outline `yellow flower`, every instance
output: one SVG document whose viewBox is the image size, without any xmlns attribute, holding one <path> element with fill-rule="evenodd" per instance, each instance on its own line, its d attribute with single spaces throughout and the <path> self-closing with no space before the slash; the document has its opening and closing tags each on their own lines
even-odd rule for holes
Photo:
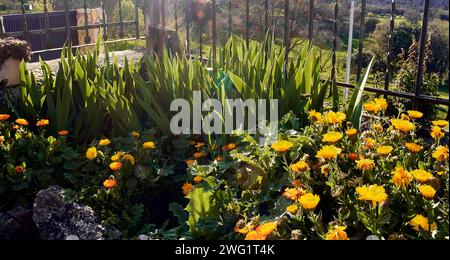
<svg viewBox="0 0 450 260">
<path fill-rule="evenodd" d="M 259 232 L 254 231 L 251 231 L 246 234 L 245 240 L 256 241 L 261 240 L 265 240 L 266 238 L 266 236 L 263 236 L 258 233 Z"/>
<path fill-rule="evenodd" d="M 40 119 L 42 120 L 39 120 L 36 124 L 37 127 L 41 127 L 49 125 L 49 120 L 45 119 Z"/>
<path fill-rule="evenodd" d="M 293 215 L 296 215 L 298 213 L 299 207 L 295 204 L 293 204 L 289 206 L 286 209 L 286 211 Z"/>
<path fill-rule="evenodd" d="M 193 185 L 190 183 L 185 183 L 182 187 L 183 194 L 186 196 L 194 189 Z"/>
<path fill-rule="evenodd" d="M 104 181 L 103 184 L 105 188 L 110 189 L 114 188 L 116 186 L 117 182 L 115 179 L 108 179 Z"/>
<path fill-rule="evenodd" d="M 335 226 L 327 232 L 326 236 L 326 240 L 349 240 L 349 239 L 346 232 L 345 231 L 346 227 L 344 226 L 337 226 L 337 225 Z"/>
<path fill-rule="evenodd" d="M 111 158 L 112 161 L 119 161 L 125 153 L 120 151 L 118 152 L 116 152 Z"/>
<path fill-rule="evenodd" d="M 370 113 L 375 113 L 375 114 L 379 112 L 381 109 L 381 107 L 375 103 L 373 102 L 368 102 L 370 103 L 365 103 L 363 106 L 366 111 Z"/>
<path fill-rule="evenodd" d="M 314 111 L 316 110 L 312 110 L 310 111 L 309 112 L 309 118 L 315 123 L 321 123 L 323 122 L 323 118 L 321 113 L 319 112 Z"/>
<path fill-rule="evenodd" d="M 423 113 L 418 111 L 412 110 L 408 110 L 410 111 L 407 111 L 409 117 L 413 119 L 419 119 L 423 117 Z"/>
<path fill-rule="evenodd" d="M 97 156 L 97 149 L 94 147 L 90 147 L 86 152 L 86 158 L 90 160 L 92 160 L 96 158 Z"/>
<path fill-rule="evenodd" d="M 370 138 L 366 138 L 364 139 L 365 145 L 365 147 L 369 149 L 373 148 L 375 146 L 376 142 L 374 139 Z"/>
<path fill-rule="evenodd" d="M 435 149 L 437 150 L 433 152 L 432 157 L 436 159 L 436 160 L 440 162 L 447 161 L 449 158 L 449 150 L 447 146 L 440 146 Z"/>
<path fill-rule="evenodd" d="M 437 225 L 435 223 L 429 224 L 428 218 L 424 217 L 423 215 L 417 214 L 414 218 L 409 221 L 409 225 L 415 230 L 418 231 L 421 229 L 424 231 L 428 232 L 432 231 L 431 232 L 437 229 Z"/>
<path fill-rule="evenodd" d="M 140 136 L 140 133 L 136 131 L 134 131 L 131 133 L 132 137 L 137 138 L 141 137 Z"/>
<path fill-rule="evenodd" d="M 424 198 L 429 199 L 433 199 L 435 197 L 436 193 L 436 191 L 432 186 L 428 185 L 420 185 L 418 188 L 418 189 Z"/>
<path fill-rule="evenodd" d="M 344 136 L 339 132 L 330 132 L 325 134 L 324 133 L 322 141 L 325 142 L 331 143 L 335 143 L 339 141 Z"/>
<path fill-rule="evenodd" d="M 144 148 L 142 149 L 156 149 L 156 144 L 153 142 L 145 142 L 142 147 Z"/>
<path fill-rule="evenodd" d="M 388 108 L 388 104 L 386 100 L 383 98 L 375 98 L 374 101 L 374 103 L 378 105 L 381 109 L 382 110 L 386 110 Z"/>
<path fill-rule="evenodd" d="M 128 161 L 131 165 L 135 165 L 135 160 L 134 156 L 131 155 L 131 154 L 127 154 L 123 156 L 123 160 Z"/>
<path fill-rule="evenodd" d="M 324 164 L 326 165 L 321 166 L 321 174 L 322 174 L 326 177 L 328 177 L 329 173 L 331 172 L 332 168 L 329 164 Z"/>
<path fill-rule="evenodd" d="M 111 142 L 109 139 L 108 139 L 103 139 L 99 141 L 99 145 L 102 146 L 107 146 L 112 143 Z"/>
<path fill-rule="evenodd" d="M 344 113 L 340 112 L 337 112 L 331 111 L 326 114 L 326 122 L 329 124 L 339 124 L 346 120 L 346 116 Z"/>
<path fill-rule="evenodd" d="M 434 139 L 438 139 L 438 140 L 442 138 L 444 135 L 444 133 L 440 127 L 435 126 L 432 128 L 431 135 Z"/>
<path fill-rule="evenodd" d="M 352 137 L 356 135 L 357 135 L 358 131 L 357 129 L 353 128 L 346 130 L 346 135 L 350 137 Z"/>
<path fill-rule="evenodd" d="M 393 150 L 393 147 L 391 146 L 382 146 L 378 148 L 377 149 L 377 153 L 383 156 L 389 155 Z"/>
<path fill-rule="evenodd" d="M 299 202 L 302 207 L 306 210 L 314 210 L 317 206 L 320 200 L 320 197 L 311 193 L 308 193 L 300 197 Z"/>
<path fill-rule="evenodd" d="M 122 163 L 120 162 L 112 162 L 109 166 L 111 170 L 116 171 L 120 170 L 122 167 Z"/>
<path fill-rule="evenodd" d="M 8 114 L 0 114 L 0 121 L 4 121 L 10 118 L 10 115 Z"/>
<path fill-rule="evenodd" d="M 374 208 L 378 205 L 376 204 L 379 203 L 385 202 L 388 198 L 388 196 L 385 191 L 384 187 L 376 185 L 372 185 L 368 186 L 369 185 L 364 185 L 364 186 L 356 188 L 356 192 L 357 192 L 359 196 L 358 200 L 371 201 Z"/>
<path fill-rule="evenodd" d="M 375 164 L 373 160 L 369 159 L 361 159 L 356 161 L 357 165 L 357 168 L 363 171 L 367 171 L 372 170 L 375 166 Z"/>
<path fill-rule="evenodd" d="M 343 150 L 332 145 L 330 146 L 323 146 L 317 153 L 316 157 L 320 159 L 329 160 L 336 158 L 337 158 L 337 154 L 338 156 L 342 151 Z"/>
<path fill-rule="evenodd" d="M 195 148 L 199 149 L 205 146 L 205 143 L 201 142 L 198 142 L 195 146 Z"/>
<path fill-rule="evenodd" d="M 432 122 L 434 126 L 437 126 L 443 128 L 449 125 L 449 122 L 445 120 L 436 120 L 438 121 L 434 121 Z"/>
<path fill-rule="evenodd" d="M 401 119 L 392 119 L 390 120 L 394 128 L 400 131 L 405 133 L 408 132 L 412 131 L 415 129 L 415 125 L 411 122 L 407 120 Z"/>
<path fill-rule="evenodd" d="M 207 154 L 205 152 L 201 151 L 201 152 L 194 153 L 194 158 L 199 159 L 206 156 Z"/>
<path fill-rule="evenodd" d="M 204 178 L 200 176 L 196 176 L 194 177 L 194 181 L 197 185 L 198 184 L 204 181 Z"/>
<path fill-rule="evenodd" d="M 187 160 L 185 161 L 188 166 L 191 166 L 197 163 L 197 160 Z"/>
<path fill-rule="evenodd" d="M 228 152 L 236 149 L 237 145 L 234 143 L 230 143 L 225 145 L 222 147 L 222 150 Z"/>
<path fill-rule="evenodd" d="M 306 172 L 307 171 L 310 169 L 309 165 L 304 161 L 300 161 L 296 163 L 291 166 L 291 170 L 296 173 Z"/>
<path fill-rule="evenodd" d="M 268 222 L 258 226 L 255 230 L 257 233 L 263 236 L 267 236 L 271 235 L 276 228 L 277 227 L 277 223 L 275 222 Z"/>
<path fill-rule="evenodd" d="M 18 118 L 15 122 L 20 125 L 23 126 L 28 126 L 29 124 L 27 120 L 19 118 L 19 120 Z"/>
<path fill-rule="evenodd" d="M 419 169 L 417 170 L 411 171 L 411 173 L 417 181 L 421 183 L 425 183 L 429 181 L 433 178 L 433 175 L 431 173 L 424 170 Z"/>
<path fill-rule="evenodd" d="M 391 180 L 392 184 L 393 183 L 398 187 L 407 187 L 413 179 L 413 176 L 406 170 L 402 167 L 400 167 L 402 166 L 398 167 L 392 172 L 393 176 Z"/>
<path fill-rule="evenodd" d="M 283 194 L 282 195 L 288 199 L 295 201 L 299 199 L 299 198 L 305 194 L 304 190 L 300 188 L 286 188 Z"/>
<path fill-rule="evenodd" d="M 293 143 L 289 142 L 291 141 L 282 140 L 280 141 L 278 141 L 271 145 L 273 146 L 270 147 L 276 151 L 282 153 L 286 152 L 293 147 Z"/>
<path fill-rule="evenodd" d="M 417 153 L 421 151 L 424 148 L 421 145 L 413 143 L 406 143 L 405 146 L 409 151 L 413 153 Z"/>
<path fill-rule="evenodd" d="M 375 131 L 380 132 L 382 132 L 384 129 L 382 125 L 380 124 L 373 124 L 372 127 Z"/>
</svg>

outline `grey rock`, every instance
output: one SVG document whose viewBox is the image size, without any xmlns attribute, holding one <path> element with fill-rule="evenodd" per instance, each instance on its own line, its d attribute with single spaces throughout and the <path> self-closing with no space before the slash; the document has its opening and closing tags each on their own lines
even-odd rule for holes
<svg viewBox="0 0 450 260">
<path fill-rule="evenodd" d="M 102 240 L 107 238 L 107 232 L 105 228 L 99 224 L 94 212 L 90 207 L 71 202 L 66 202 L 64 198 L 64 192 L 62 188 L 58 186 L 52 186 L 44 190 L 42 190 L 38 193 L 34 202 L 33 214 L 33 218 L 39 231 L 41 238 L 45 240 L 63 240 L 70 236 L 76 236 L 81 240 Z"/>
<path fill-rule="evenodd" d="M 138 236 L 138 240 L 150 240 L 150 237 L 146 235 L 142 235 L 144 234 Z"/>
<path fill-rule="evenodd" d="M 5 213 L 0 213 L 0 240 L 35 240 L 39 238 L 39 234 L 37 229 L 33 221 L 32 214 L 32 210 L 26 209 L 21 207 L 17 207 Z"/>
<path fill-rule="evenodd" d="M 67 236 L 65 240 L 80 240 L 78 236 L 74 235 L 71 235 Z"/>
</svg>

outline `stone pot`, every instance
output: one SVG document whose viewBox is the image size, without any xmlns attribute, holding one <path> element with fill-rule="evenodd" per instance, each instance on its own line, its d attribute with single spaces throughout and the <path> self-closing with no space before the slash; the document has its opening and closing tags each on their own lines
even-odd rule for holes
<svg viewBox="0 0 450 260">
<path fill-rule="evenodd" d="M 16 60 L 12 58 L 8 58 L 1 67 L 0 70 L 0 82 L 4 80 L 8 80 L 6 86 L 12 86 L 19 85 L 20 83 L 20 66 L 21 62 L 20 60 Z"/>
<path fill-rule="evenodd" d="M 10 58 L 4 62 L 0 69 L 0 112 L 9 112 L 9 106 L 8 99 L 13 106 L 17 106 L 20 95 L 20 69 L 19 71 L 21 61 Z"/>
</svg>

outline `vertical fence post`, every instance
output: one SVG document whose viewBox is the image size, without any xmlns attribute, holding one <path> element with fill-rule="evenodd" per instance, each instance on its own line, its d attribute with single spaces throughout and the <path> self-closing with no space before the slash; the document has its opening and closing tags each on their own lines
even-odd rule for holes
<svg viewBox="0 0 450 260">
<path fill-rule="evenodd" d="M 161 0 L 161 25 L 164 30 L 166 27 L 166 13 L 165 0 Z"/>
<path fill-rule="evenodd" d="M 107 27 L 106 22 L 107 24 L 106 9 L 104 0 L 101 1 L 102 16 L 102 20 L 103 34 L 103 40 L 106 41 L 107 41 L 108 38 L 107 33 Z"/>
<path fill-rule="evenodd" d="M 429 0 L 424 0 L 423 15 L 421 33 L 420 37 L 420 41 L 418 61 L 418 66 L 416 79 L 415 90 L 415 96 L 417 97 L 421 95 L 422 89 L 423 80 L 424 66 L 425 50 L 428 34 L 427 36 L 428 22 L 430 2 Z M 417 98 L 415 106 L 417 110 L 419 107 L 419 98 L 418 100 Z"/>
<path fill-rule="evenodd" d="M 187 54 L 189 57 L 190 51 L 190 29 L 191 11 L 191 0 L 186 0 L 185 3 L 185 7 L 186 25 L 186 46 Z"/>
<path fill-rule="evenodd" d="M 308 39 L 310 43 L 311 45 L 312 43 L 313 37 L 314 19 L 315 15 L 314 4 L 314 0 L 309 0 L 309 16 L 308 33 Z"/>
<path fill-rule="evenodd" d="M 91 39 L 89 35 L 88 21 L 89 17 L 88 17 L 86 1 L 84 0 L 83 1 L 84 15 L 85 21 L 84 20 L 85 35 L 86 33 L 84 40 L 85 44 L 89 44 L 91 41 Z"/>
<path fill-rule="evenodd" d="M 175 3 L 174 12 L 175 26 L 175 30 L 178 35 L 179 30 L 178 19 L 178 12 L 179 0 L 176 0 Z"/>
<path fill-rule="evenodd" d="M 138 1 L 140 0 L 135 0 L 134 3 L 135 7 L 134 11 L 135 9 L 135 21 L 136 39 L 139 39 L 140 37 L 140 29 L 139 12 L 139 8 Z"/>
<path fill-rule="evenodd" d="M 51 34 L 49 20 L 47 2 L 47 0 L 43 0 L 44 9 L 44 13 L 45 17 L 44 18 L 45 34 L 45 38 L 46 42 L 45 45 L 47 49 L 50 49 L 52 47 L 51 40 Z"/>
<path fill-rule="evenodd" d="M 121 38 L 123 38 L 125 34 L 124 31 L 123 17 L 122 8 L 122 0 L 118 0 L 119 16 L 120 29 L 119 36 Z"/>
<path fill-rule="evenodd" d="M 65 11 L 65 15 L 66 31 L 67 38 L 66 41 L 71 44 L 72 42 L 71 30 L 70 26 L 71 26 L 69 13 L 69 9 L 68 0 L 64 0 Z"/>
<path fill-rule="evenodd" d="M 25 6 L 24 0 L 21 0 L 21 9 L 23 20 L 23 25 L 22 23 L 23 29 L 23 34 L 24 40 L 28 42 L 29 41 L 29 37 L 28 26 L 27 19 L 25 11 Z"/>
<path fill-rule="evenodd" d="M 212 49 L 213 47 L 212 54 L 212 60 L 213 68 L 214 72 L 216 68 L 216 57 L 217 39 L 217 28 L 216 21 L 217 11 L 216 0 L 212 0 Z"/>
<path fill-rule="evenodd" d="M 246 45 L 248 49 L 250 46 L 250 16 L 249 12 L 250 14 L 249 8 L 250 10 L 250 5 L 249 0 L 246 0 Z"/>
<path fill-rule="evenodd" d="M 265 0 L 264 3 L 264 20 L 265 32 L 264 37 L 268 37 L 269 33 L 269 0 Z M 267 61 L 269 53 L 269 44 L 270 38 L 267 38 L 265 44 L 265 55 Z"/>
<path fill-rule="evenodd" d="M 362 66 L 362 59 L 364 44 L 365 22 L 366 4 L 366 0 L 362 0 L 361 6 L 360 21 L 360 27 L 359 44 L 358 55 L 357 74 L 357 81 L 359 82 L 361 76 Z"/>
<path fill-rule="evenodd" d="M 385 78 L 385 90 L 389 90 L 390 79 L 391 67 L 391 63 L 393 59 L 393 36 L 395 24 L 395 0 L 392 0 L 391 5 L 390 25 L 389 28 L 388 49 Z M 385 95 L 385 98 L 387 98 L 387 95 Z"/>
<path fill-rule="evenodd" d="M 332 53 L 332 66 L 331 77 L 331 81 L 334 82 L 336 78 L 336 59 L 337 39 L 337 29 L 338 9 L 338 0 L 335 0 L 334 8 L 333 23 L 333 34 Z M 332 88 L 330 88 L 330 93 L 332 93 Z"/>
<path fill-rule="evenodd" d="M 353 0 L 351 2 L 350 14 L 349 25 L 349 33 L 348 44 L 347 55 L 346 72 L 346 76 L 345 80 L 348 85 L 350 83 L 351 71 L 352 49 L 353 51 L 353 38 L 354 18 L 354 11 L 355 1 Z M 349 89 L 345 87 L 344 91 L 344 95 L 345 99 L 347 99 L 349 94 Z"/>
<path fill-rule="evenodd" d="M 289 15 L 290 9 L 289 4 L 289 0 L 285 0 L 284 9 L 285 14 L 284 15 L 284 45 L 286 49 L 285 56 L 285 60 L 287 64 L 290 48 L 290 24 Z"/>
</svg>

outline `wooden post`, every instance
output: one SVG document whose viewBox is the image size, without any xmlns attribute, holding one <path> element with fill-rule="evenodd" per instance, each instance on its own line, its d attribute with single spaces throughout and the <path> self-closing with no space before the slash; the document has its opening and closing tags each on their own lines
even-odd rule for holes
<svg viewBox="0 0 450 260">
<path fill-rule="evenodd" d="M 160 25 L 160 13 L 161 9 L 159 0 L 144 0 L 144 7 L 145 21 L 146 25 L 145 28 L 145 32 L 147 43 L 147 53 L 156 53 L 160 55 L 163 53 L 164 41 L 162 40 L 160 35 L 151 35 L 151 31 L 156 33 L 156 30 L 152 30 L 152 28 L 158 28 Z"/>
<path fill-rule="evenodd" d="M 388 50 L 386 66 L 385 81 L 385 90 L 389 90 L 390 77 L 391 71 L 391 63 L 394 57 L 393 56 L 393 37 L 395 22 L 395 0 L 392 0 L 391 5 L 390 25 L 389 29 Z M 387 95 L 384 96 L 387 98 Z"/>
<path fill-rule="evenodd" d="M 249 12 L 250 7 L 249 0 L 246 0 L 246 45 L 248 49 L 250 46 L 250 17 Z"/>
<path fill-rule="evenodd" d="M 217 56 L 216 58 L 217 39 L 217 31 L 216 19 L 217 11 L 216 0 L 212 0 L 212 49 L 213 47 L 212 54 L 212 60 L 214 72 L 216 69 L 216 62 Z"/>
<path fill-rule="evenodd" d="M 314 19 L 315 14 L 314 5 L 314 0 L 309 0 L 309 16 L 308 33 L 308 39 L 310 43 L 311 45 L 312 43 L 313 37 Z"/>
<path fill-rule="evenodd" d="M 351 2 L 350 14 L 349 29 L 349 33 L 348 46 L 347 55 L 346 74 L 346 83 L 350 83 L 351 68 L 352 50 L 353 35 L 354 17 L 354 11 L 355 1 L 353 0 Z M 349 89 L 345 87 L 344 91 L 344 95 L 345 99 L 347 99 L 349 94 Z"/>
<path fill-rule="evenodd" d="M 424 0 L 424 4 L 422 22 L 419 51 L 418 62 L 418 67 L 416 79 L 415 90 L 415 96 L 417 97 L 421 95 L 422 89 L 423 79 L 424 67 L 425 51 L 425 47 L 428 36 L 427 30 L 428 28 L 428 22 L 430 2 L 429 0 Z M 415 106 L 417 110 L 419 107 L 419 98 L 418 100 L 417 98 Z"/>
<path fill-rule="evenodd" d="M 360 27 L 359 44 L 358 55 L 357 74 L 357 81 L 359 82 L 361 76 L 362 66 L 362 59 L 364 44 L 365 23 L 366 1 L 367 0 L 362 0 L 361 6 L 360 21 Z"/>
</svg>

